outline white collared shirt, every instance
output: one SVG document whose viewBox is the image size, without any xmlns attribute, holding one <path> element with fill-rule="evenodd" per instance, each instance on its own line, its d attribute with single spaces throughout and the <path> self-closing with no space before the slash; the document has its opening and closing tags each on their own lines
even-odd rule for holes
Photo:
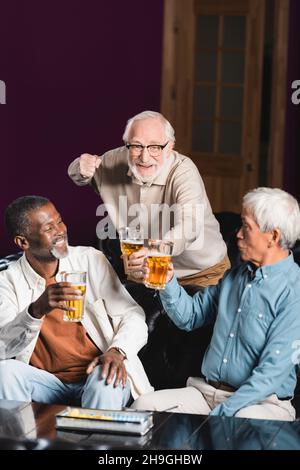
<svg viewBox="0 0 300 470">
<path fill-rule="evenodd" d="M 87 288 L 85 302 L 85 316 L 82 322 L 89 335 L 100 350 L 104 352 L 108 349 L 114 347 L 120 347 L 126 354 L 126 368 L 132 387 L 132 393 L 134 398 L 143 393 L 151 392 L 153 389 L 150 384 L 137 354 L 147 341 L 147 328 L 144 311 L 132 298 L 122 285 L 103 253 L 91 247 L 69 247 L 69 255 L 59 261 L 59 271 L 87 271 Z M 0 273 L 0 359 L 10 359 L 14 357 L 19 360 L 28 363 L 35 346 L 43 320 L 34 318 L 28 313 L 28 308 L 45 290 L 45 280 L 34 271 L 28 262 L 24 254 L 20 259 L 11 263 L 7 270 Z"/>
</svg>

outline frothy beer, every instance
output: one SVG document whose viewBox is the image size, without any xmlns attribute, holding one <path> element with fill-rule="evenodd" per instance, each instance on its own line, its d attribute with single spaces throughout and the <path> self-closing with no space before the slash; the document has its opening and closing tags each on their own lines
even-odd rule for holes
<svg viewBox="0 0 300 470">
<path fill-rule="evenodd" d="M 64 311 L 64 320 L 66 321 L 79 322 L 83 319 L 84 311 L 84 296 L 86 292 L 86 285 L 73 285 L 76 289 L 81 291 L 82 298 L 81 299 L 65 301 L 66 306 L 70 308 L 74 308 L 76 310 L 72 311 Z"/>
<path fill-rule="evenodd" d="M 121 248 L 122 254 L 129 256 L 133 253 L 139 251 L 143 246 L 143 241 L 141 240 L 123 240 L 121 243 Z"/>
<path fill-rule="evenodd" d="M 125 274 L 128 274 L 128 268 L 127 264 L 128 258 L 131 254 L 140 250 L 143 246 L 143 240 L 133 240 L 127 239 L 129 240 L 122 240 L 120 244 L 121 248 L 121 251 L 123 255 L 124 267 Z"/>
<path fill-rule="evenodd" d="M 171 261 L 171 256 L 160 254 L 162 253 L 151 253 L 147 258 L 147 263 L 149 270 L 149 274 L 145 281 L 145 286 L 155 289 L 164 289 L 166 285 L 167 275 L 169 265 Z"/>
<path fill-rule="evenodd" d="M 128 257 L 133 253 L 138 251 L 142 248 L 144 243 L 143 232 L 140 228 L 132 227 L 124 227 L 119 229 L 120 246 L 123 257 L 123 261 L 125 274 L 128 274 Z"/>
<path fill-rule="evenodd" d="M 63 320 L 69 322 L 79 322 L 83 320 L 84 314 L 84 304 L 86 289 L 86 272 L 75 271 L 73 272 L 60 272 L 61 282 L 67 282 L 71 284 L 73 288 L 80 291 L 82 297 L 80 299 L 68 300 L 64 301 L 65 306 L 69 308 L 75 309 L 71 311 L 64 310 Z"/>
</svg>

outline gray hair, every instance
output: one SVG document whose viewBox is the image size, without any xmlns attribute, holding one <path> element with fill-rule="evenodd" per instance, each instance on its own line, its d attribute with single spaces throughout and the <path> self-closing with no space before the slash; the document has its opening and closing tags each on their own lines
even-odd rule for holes
<svg viewBox="0 0 300 470">
<path fill-rule="evenodd" d="M 261 231 L 265 233 L 279 228 L 281 234 L 280 245 L 283 249 L 288 249 L 293 247 L 297 239 L 300 239 L 300 213 L 298 201 L 290 194 L 280 189 L 276 188 L 259 187 L 247 193 L 243 198 L 243 207 L 249 210 L 255 221 L 258 225 Z"/>
<path fill-rule="evenodd" d="M 151 118 L 160 120 L 165 127 L 165 132 L 167 141 L 175 142 L 175 133 L 174 129 L 170 123 L 161 113 L 152 111 L 143 111 L 128 120 L 125 129 L 124 133 L 122 138 L 123 138 L 124 143 L 128 143 L 129 136 L 133 123 L 138 120 L 142 120 Z"/>
<path fill-rule="evenodd" d="M 5 212 L 5 224 L 8 232 L 10 236 L 14 237 L 17 235 L 21 235 L 28 236 L 30 232 L 30 228 L 29 213 L 34 210 L 38 209 L 50 203 L 49 199 L 41 196 L 32 195 L 20 197 L 10 203 Z"/>
</svg>

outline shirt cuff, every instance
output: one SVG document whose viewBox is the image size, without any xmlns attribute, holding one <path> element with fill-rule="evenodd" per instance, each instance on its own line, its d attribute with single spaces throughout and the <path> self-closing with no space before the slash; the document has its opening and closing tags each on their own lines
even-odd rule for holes
<svg viewBox="0 0 300 470">
<path fill-rule="evenodd" d="M 179 295 L 180 289 L 176 276 L 174 275 L 172 279 L 167 283 L 165 289 L 160 291 L 160 295 L 161 299 L 169 304 L 174 303 L 176 303 Z"/>
<path fill-rule="evenodd" d="M 28 311 L 29 305 L 28 308 L 25 309 L 23 319 L 24 317 L 24 322 L 26 326 L 33 330 L 39 330 L 43 322 L 43 316 L 41 319 L 37 318 L 34 318 Z"/>
</svg>

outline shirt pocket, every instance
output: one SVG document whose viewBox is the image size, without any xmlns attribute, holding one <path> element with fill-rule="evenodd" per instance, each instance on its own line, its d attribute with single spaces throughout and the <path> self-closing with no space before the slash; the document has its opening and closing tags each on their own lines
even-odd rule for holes
<svg viewBox="0 0 300 470">
<path fill-rule="evenodd" d="M 264 348 L 266 341 L 266 337 L 271 324 L 274 318 L 271 313 L 264 308 L 248 311 L 246 315 L 242 317 L 239 326 L 239 336 L 242 342 L 251 349 L 252 349 L 256 352 L 260 352 Z"/>
</svg>

